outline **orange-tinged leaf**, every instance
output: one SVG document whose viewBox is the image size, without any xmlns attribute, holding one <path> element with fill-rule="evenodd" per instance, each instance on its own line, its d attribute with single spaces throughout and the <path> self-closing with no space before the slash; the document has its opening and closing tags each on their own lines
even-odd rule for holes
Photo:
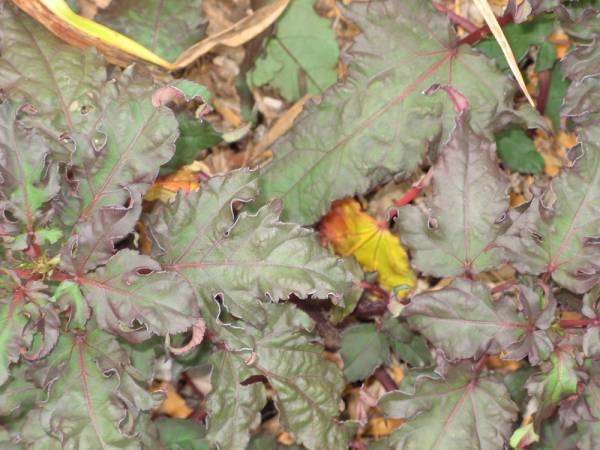
<svg viewBox="0 0 600 450">
<path fill-rule="evenodd" d="M 377 417 L 370 420 L 369 421 L 365 430 L 365 435 L 371 436 L 375 438 L 379 438 L 387 436 L 397 429 L 401 425 L 406 421 L 401 419 L 397 419 L 380 417 Z"/>
<path fill-rule="evenodd" d="M 161 391 L 165 392 L 165 398 L 163 402 L 154 412 L 158 414 L 166 415 L 175 418 L 186 419 L 192 414 L 193 410 L 189 407 L 185 401 L 177 392 L 172 384 L 161 382 L 163 383 L 154 384 L 150 389 L 151 392 Z"/>
<path fill-rule="evenodd" d="M 199 188 L 199 182 L 198 173 L 210 174 L 210 169 L 203 162 L 197 161 L 189 165 L 184 166 L 175 172 L 166 176 L 158 178 L 145 195 L 144 199 L 148 201 L 153 201 L 158 200 L 162 202 L 166 202 L 174 198 L 178 190 L 182 190 L 187 193 L 195 191 Z"/>
<path fill-rule="evenodd" d="M 393 292 L 400 297 L 405 296 L 416 283 L 415 277 L 410 267 L 407 255 L 398 238 L 389 231 L 386 224 L 379 223 L 372 217 L 361 211 L 361 207 L 355 200 L 348 199 L 334 202 L 329 212 L 323 220 L 320 229 L 324 240 L 330 243 L 338 255 L 347 256 L 353 255 L 364 270 L 368 272 L 378 272 L 378 282 L 385 289 Z"/>
</svg>

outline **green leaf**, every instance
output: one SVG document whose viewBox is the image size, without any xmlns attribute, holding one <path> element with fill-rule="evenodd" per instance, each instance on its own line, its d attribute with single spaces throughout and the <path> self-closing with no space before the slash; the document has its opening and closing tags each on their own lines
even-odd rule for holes
<svg viewBox="0 0 600 450">
<path fill-rule="evenodd" d="M 385 315 L 382 331 L 387 337 L 396 356 L 400 360 L 405 362 L 411 366 L 416 367 L 428 366 L 433 364 L 433 360 L 429 349 L 427 343 L 423 337 L 411 331 L 405 322 L 390 315 Z"/>
<path fill-rule="evenodd" d="M 293 0 L 278 21 L 276 33 L 267 43 L 263 54 L 256 60 L 254 68 L 248 73 L 247 78 L 249 85 L 257 87 L 267 84 L 278 89 L 283 97 L 290 102 L 296 101 L 306 92 L 319 95 L 337 81 L 337 67 L 339 52 L 337 41 L 330 21 L 319 16 L 314 9 L 315 0 Z"/>
<path fill-rule="evenodd" d="M 12 377 L 10 381 L 0 387 L 0 416 L 4 421 L 4 416 L 20 416 L 28 411 L 39 401 L 44 400 L 46 395 L 44 391 L 36 386 L 27 375 L 26 370 L 26 366 L 21 365 L 19 366 L 12 366 L 11 371 Z"/>
<path fill-rule="evenodd" d="M 550 358 L 551 366 L 549 370 L 545 372 L 532 375 L 526 384 L 526 388 L 529 394 L 532 398 L 531 402 L 536 406 L 532 409 L 537 412 L 536 414 L 538 423 L 545 418 L 549 417 L 554 411 L 560 400 L 570 394 L 574 394 L 577 389 L 578 378 L 576 372 L 576 362 L 573 356 L 569 353 L 556 349 Z"/>
<path fill-rule="evenodd" d="M 462 121 L 458 124 L 452 140 L 442 147 L 439 159 L 433 169 L 433 180 L 434 190 L 427 215 L 415 206 L 407 205 L 398 210 L 400 237 L 412 252 L 412 264 L 425 274 L 441 277 L 454 276 L 466 273 L 476 273 L 492 269 L 502 262 L 501 253 L 492 247 L 498 235 L 502 230 L 502 223 L 508 209 L 507 178 L 498 167 L 493 143 L 478 136 Z"/>
<path fill-rule="evenodd" d="M 476 133 L 492 139 L 492 129 L 501 127 L 515 114 L 511 102 L 516 89 L 512 81 L 498 71 L 486 57 L 467 46 L 457 47 L 457 39 L 446 16 L 435 11 L 429 2 L 418 0 L 378 0 L 367 3 L 353 3 L 349 15 L 362 30 L 350 52 L 351 59 L 346 83 L 327 92 L 320 103 L 307 106 L 296 122 L 295 128 L 274 145 L 274 159 L 264 170 L 261 180 L 261 199 L 281 198 L 284 202 L 283 219 L 305 224 L 313 224 L 328 210 L 330 201 L 365 191 L 391 176 L 408 177 L 419 165 L 428 146 L 435 148 L 435 143 L 447 141 L 455 127 L 455 105 L 446 92 L 434 88 L 448 85 L 466 97 L 471 107 L 471 125 Z"/>
<path fill-rule="evenodd" d="M 202 0 L 128 0 L 111 2 L 107 9 L 98 11 L 96 20 L 126 35 L 165 59 L 175 61 L 183 51 L 200 40 L 204 35 L 204 29 L 201 25 L 202 17 Z"/>
<path fill-rule="evenodd" d="M 539 435 L 535 432 L 534 428 L 533 423 L 526 424 L 528 425 L 523 425 L 514 431 L 511 437 L 510 442 L 511 448 L 518 449 L 524 448 L 536 442 L 539 442 Z"/>
<path fill-rule="evenodd" d="M 10 5 L 6 4 L 1 8 L 0 21 L 0 87 L 14 102 L 31 104 L 36 113 L 28 122 L 41 129 L 57 142 L 61 142 L 63 134 L 83 129 L 83 125 L 93 121 L 99 100 L 99 92 L 106 79 L 106 71 L 104 67 L 104 59 L 93 50 L 82 50 L 69 45 L 53 35 L 39 24 L 22 12 L 14 12 Z M 67 158 L 68 151 L 62 149 L 63 156 Z"/>
<path fill-rule="evenodd" d="M 99 330 L 62 334 L 54 351 L 36 369 L 40 386 L 48 390 L 48 399 L 28 414 L 23 439 L 29 445 L 35 444 L 41 448 L 68 448 L 131 449 L 141 449 L 140 437 L 135 435 L 135 427 L 140 418 L 140 403 L 149 404 L 150 395 L 140 388 L 135 394 L 123 386 L 128 364 L 127 356 L 119 346 L 115 338 Z M 45 437 L 32 439 L 40 427 L 45 433 Z"/>
<path fill-rule="evenodd" d="M 365 379 L 369 377 L 381 363 L 390 364 L 390 352 L 388 340 L 384 334 L 376 329 L 375 324 L 361 324 L 345 329 L 342 333 L 342 340 L 340 354 L 344 363 L 344 376 L 348 382 L 352 382 Z"/>
<path fill-rule="evenodd" d="M 187 331 L 199 317 L 196 298 L 193 290 L 185 281 L 175 273 L 162 271 L 160 265 L 149 256 L 142 255 L 132 250 L 121 250 L 108 261 L 107 265 L 86 277 L 79 277 L 79 283 L 94 314 L 100 328 L 135 342 L 148 338 L 150 334 L 166 335 Z M 143 324 L 142 330 L 137 324 Z"/>
<path fill-rule="evenodd" d="M 245 420 L 249 423 L 256 423 L 254 417 L 262 407 L 262 393 L 258 403 L 247 396 L 240 398 L 252 406 L 251 412 L 245 414 L 246 419 L 235 419 L 229 409 L 238 405 L 231 396 L 241 388 L 235 384 L 253 375 L 263 375 L 275 392 L 275 405 L 279 413 L 279 419 L 285 429 L 293 434 L 298 442 L 310 449 L 335 448 L 347 448 L 356 427 L 355 423 L 338 421 L 342 391 L 344 387 L 341 371 L 332 363 L 323 359 L 323 348 L 313 343 L 315 337 L 307 331 L 314 326 L 306 314 L 290 305 L 272 305 L 264 305 L 269 322 L 260 330 L 248 326 L 243 332 L 233 328 L 223 328 L 219 337 L 223 338 L 230 351 L 218 357 L 232 367 L 230 376 L 219 376 L 218 365 L 213 370 L 212 384 L 217 393 L 209 395 L 208 401 L 212 402 L 211 397 L 216 394 L 221 397 L 213 402 L 209 411 L 218 415 L 217 419 L 209 417 L 209 436 L 215 420 L 220 420 L 214 427 L 222 434 L 231 435 L 232 419 L 236 427 L 240 424 L 245 433 L 243 441 L 239 440 L 236 447 L 223 446 L 227 448 L 244 448 L 249 425 L 244 426 L 238 420 Z M 229 397 L 223 396 L 222 391 L 230 392 Z M 260 384 L 261 393 L 265 388 Z M 247 370 L 241 370 L 245 364 Z"/>
<path fill-rule="evenodd" d="M 159 432 L 161 442 L 165 445 L 168 450 L 212 450 L 209 444 L 205 437 L 205 430 L 203 425 L 196 421 L 167 418 L 162 418 L 156 421 Z"/>
<path fill-rule="evenodd" d="M 565 429 L 561 426 L 560 422 L 557 418 L 551 421 L 543 421 L 542 426 L 541 437 L 540 442 L 532 447 L 532 450 L 574 450 L 578 437 L 577 435 L 573 433 L 573 430 Z"/>
<path fill-rule="evenodd" d="M 402 312 L 410 327 L 418 331 L 437 347 L 443 350 L 448 359 L 463 359 L 478 356 L 484 353 L 499 353 L 518 341 L 526 332 L 526 321 L 519 315 L 515 303 L 507 299 L 493 301 L 489 291 L 482 283 L 469 281 L 464 279 L 458 279 L 446 288 L 417 295 Z"/>
<path fill-rule="evenodd" d="M 213 316 L 213 298 L 218 295 L 231 313 L 255 324 L 265 321 L 263 309 L 257 301 L 277 301 L 293 294 L 299 297 L 332 298 L 341 302 L 344 295 L 352 295 L 356 290 L 351 274 L 341 262 L 321 247 L 312 232 L 293 224 L 279 222 L 279 206 L 276 202 L 264 207 L 255 215 L 242 212 L 235 220 L 231 210 L 233 201 L 249 201 L 257 194 L 256 172 L 238 171 L 222 177 L 214 177 L 198 191 L 187 195 L 180 193 L 176 199 L 148 217 L 149 234 L 154 242 L 155 255 L 165 270 L 179 273 L 196 289 L 201 300 L 207 310 L 203 317 Z"/>
<path fill-rule="evenodd" d="M 222 141 L 222 136 L 214 130 L 210 123 L 204 120 L 196 119 L 192 114 L 187 111 L 182 111 L 175 114 L 179 124 L 180 133 L 176 143 L 176 149 L 175 153 L 168 163 L 164 164 L 160 170 L 160 175 L 165 175 L 174 171 L 184 165 L 191 164 L 199 154 L 201 150 L 214 146 Z"/>
<path fill-rule="evenodd" d="M 513 22 L 501 27 L 508 41 L 517 61 L 521 61 L 529 52 L 530 46 L 543 47 L 546 42 L 546 38 L 552 33 L 555 23 L 555 19 L 553 14 L 543 14 L 535 16 L 532 20 L 518 24 Z M 508 64 L 495 38 L 491 37 L 480 41 L 475 47 L 494 60 L 500 69 L 504 71 L 508 70 Z"/>
<path fill-rule="evenodd" d="M 534 174 L 542 172 L 544 168 L 544 159 L 536 149 L 532 141 L 521 127 L 517 126 L 511 126 L 496 135 L 496 140 L 498 155 L 503 164 L 510 169 L 524 173 L 532 173 Z"/>
<path fill-rule="evenodd" d="M 34 233 L 37 228 L 47 223 L 47 219 L 50 201 L 58 191 L 58 172 L 56 167 L 49 167 L 47 159 L 49 148 L 47 141 L 35 131 L 26 129 L 15 119 L 19 109 L 9 101 L 0 105 L 0 199 L 3 203 L 0 207 L 0 234 L 7 235 L 16 235 L 20 233 Z M 27 241 L 26 247 L 30 245 Z"/>
<path fill-rule="evenodd" d="M 411 395 L 398 391 L 389 393 L 380 398 L 379 406 L 389 417 L 409 420 L 390 436 L 391 448 L 429 450 L 437 449 L 452 450 L 503 450 L 512 432 L 512 422 L 516 419 L 518 409 L 512 401 L 505 387 L 493 378 L 485 375 L 477 375 L 470 370 L 470 364 L 464 363 L 451 369 L 444 380 L 433 380 L 421 377 L 417 382 L 416 392 Z"/>
<path fill-rule="evenodd" d="M 292 445 L 290 446 L 278 443 L 276 434 L 266 433 L 261 433 L 256 435 L 251 439 L 248 450 L 303 450 L 304 447 L 297 445 Z"/>
</svg>

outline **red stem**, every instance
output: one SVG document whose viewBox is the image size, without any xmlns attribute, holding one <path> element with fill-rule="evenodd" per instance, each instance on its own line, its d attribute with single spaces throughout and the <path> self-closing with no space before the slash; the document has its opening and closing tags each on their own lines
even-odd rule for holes
<svg viewBox="0 0 600 450">
<path fill-rule="evenodd" d="M 385 369 L 384 365 L 380 365 L 374 372 L 374 377 L 377 379 L 387 392 L 393 391 L 398 389 L 398 386 Z"/>
<path fill-rule="evenodd" d="M 464 29 L 469 33 L 475 32 L 479 28 L 475 24 L 466 18 L 459 15 L 450 9 L 443 5 L 434 1 L 432 3 L 435 9 L 441 12 L 446 13 L 451 21 L 455 24 L 460 26 Z"/>
<path fill-rule="evenodd" d="M 564 319 L 559 321 L 560 327 L 564 329 L 567 328 L 581 328 L 591 326 L 600 326 L 600 319 L 574 319 L 570 320 L 568 319 Z"/>
<path fill-rule="evenodd" d="M 550 81 L 551 75 L 550 71 L 546 70 L 539 73 L 538 76 L 538 90 L 537 105 L 537 109 L 541 115 L 545 115 L 544 114 L 547 104 L 550 88 Z"/>
<path fill-rule="evenodd" d="M 458 41 L 457 47 L 464 44 L 473 45 L 479 41 L 488 34 L 490 33 L 490 29 L 486 24 L 466 36 Z M 502 17 L 498 18 L 499 25 L 502 27 L 513 21 L 513 17 L 511 13 L 507 11 Z"/>
<path fill-rule="evenodd" d="M 364 281 L 361 281 L 359 285 L 360 288 L 371 291 L 372 292 L 387 301 L 391 298 L 391 294 L 387 291 L 379 286 L 375 285 L 375 284 Z"/>
</svg>

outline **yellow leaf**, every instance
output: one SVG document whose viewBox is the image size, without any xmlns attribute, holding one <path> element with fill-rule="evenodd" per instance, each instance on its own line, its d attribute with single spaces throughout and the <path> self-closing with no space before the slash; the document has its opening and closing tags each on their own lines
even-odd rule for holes
<svg viewBox="0 0 600 450">
<path fill-rule="evenodd" d="M 165 415 L 176 418 L 185 419 L 191 415 L 193 411 L 187 404 L 183 398 L 179 395 L 173 385 L 169 383 L 162 382 L 153 385 L 150 389 L 150 392 L 162 391 L 165 392 L 165 398 L 162 404 L 154 411 L 155 413 Z"/>
<path fill-rule="evenodd" d="M 353 255 L 364 270 L 368 272 L 378 272 L 378 282 L 385 289 L 393 292 L 400 297 L 404 297 L 415 284 L 416 280 L 410 267 L 406 251 L 401 245 L 398 238 L 389 231 L 386 224 L 377 222 L 374 218 L 361 211 L 360 205 L 355 200 L 349 199 L 334 203 L 322 222 L 320 230 L 325 241 L 330 242 L 336 252 L 343 257 Z"/>
</svg>

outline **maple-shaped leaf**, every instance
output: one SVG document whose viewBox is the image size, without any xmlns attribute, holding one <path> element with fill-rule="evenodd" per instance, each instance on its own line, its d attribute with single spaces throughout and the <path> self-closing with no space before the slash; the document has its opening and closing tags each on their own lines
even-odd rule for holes
<svg viewBox="0 0 600 450">
<path fill-rule="evenodd" d="M 197 301 L 193 289 L 176 272 L 164 272 L 158 263 L 150 257 L 131 250 L 122 250 L 112 257 L 105 266 L 86 276 L 78 279 L 87 301 L 94 313 L 99 327 L 135 342 L 147 339 L 150 334 L 166 335 L 179 333 L 188 329 L 199 318 Z M 135 327 L 134 323 L 143 324 L 144 328 Z"/>
<path fill-rule="evenodd" d="M 314 343 L 314 336 L 308 332 L 313 326 L 312 320 L 303 312 L 288 304 L 283 305 L 267 304 L 265 308 L 269 322 L 260 330 L 248 325 L 242 334 L 237 328 L 222 327 L 217 338 L 222 339 L 227 348 L 227 354 L 217 354 L 213 360 L 212 391 L 208 396 L 209 412 L 209 438 L 219 434 L 223 440 L 231 432 L 232 418 L 237 417 L 241 422 L 242 435 L 230 436 L 228 442 L 235 442 L 236 446 L 226 447 L 243 449 L 248 438 L 249 427 L 258 423 L 256 416 L 264 404 L 264 393 L 250 390 L 246 387 L 235 385 L 244 382 L 246 377 L 260 375 L 266 378 L 274 391 L 275 405 L 279 412 L 279 420 L 283 427 L 294 436 L 295 440 L 311 450 L 327 448 L 336 449 L 346 448 L 355 429 L 355 423 L 339 421 L 341 394 L 344 384 L 341 372 L 333 363 L 324 359 L 322 347 Z M 214 367 L 215 362 L 220 363 L 220 368 Z"/>
<path fill-rule="evenodd" d="M 428 146 L 447 141 L 455 126 L 455 105 L 445 91 L 436 87 L 448 85 L 463 95 L 470 104 L 472 113 L 471 125 L 477 133 L 493 139 L 492 131 L 510 119 L 515 86 L 511 80 L 497 70 L 488 58 L 465 45 L 461 47 L 446 15 L 436 12 L 430 3 L 419 0 L 379 0 L 366 3 L 355 3 L 350 6 L 349 16 L 362 30 L 349 53 L 351 58 L 345 83 L 328 91 L 320 103 L 307 106 L 296 122 L 294 129 L 274 145 L 274 160 L 267 166 L 261 179 L 261 199 L 280 197 L 284 202 L 283 218 L 306 224 L 314 223 L 326 212 L 330 201 L 365 191 L 393 174 L 409 176 L 419 164 Z"/>
<path fill-rule="evenodd" d="M 142 411 L 152 404 L 151 395 L 138 386 L 134 391 L 130 382 L 126 383 L 128 363 L 127 355 L 119 346 L 115 337 L 98 330 L 84 332 L 62 333 L 55 350 L 35 369 L 38 384 L 48 391 L 48 398 L 28 414 L 23 433 L 23 439 L 30 446 L 34 444 L 40 448 L 141 449 L 142 445 L 135 429 Z"/>
<path fill-rule="evenodd" d="M 442 289 L 417 295 L 402 312 L 410 327 L 418 331 L 437 347 L 443 349 L 446 356 L 452 359 L 463 359 L 481 355 L 483 353 L 499 353 L 520 339 L 526 332 L 527 323 L 517 310 L 515 303 L 505 298 L 494 301 L 487 287 L 481 283 L 458 278 L 450 285 Z"/>
<path fill-rule="evenodd" d="M 204 28 L 201 23 L 202 17 L 202 0 L 172 0 L 168 1 L 158 0 L 129 0 L 111 2 L 108 8 L 99 11 L 95 18 L 99 22 L 129 37 L 158 55 L 168 60 L 173 61 L 177 59 L 183 51 L 197 42 L 204 36 Z"/>
<path fill-rule="evenodd" d="M 442 277 L 473 273 L 490 270 L 502 262 L 502 254 L 493 245 L 502 228 L 502 223 L 509 206 L 507 193 L 508 185 L 507 178 L 499 168 L 494 143 L 477 135 L 471 130 L 463 117 L 459 121 L 451 141 L 441 147 L 439 158 L 433 169 L 433 180 L 434 190 L 427 214 L 423 214 L 417 206 L 407 205 L 398 210 L 400 235 L 403 242 L 410 248 L 413 265 L 425 274 Z"/>
<path fill-rule="evenodd" d="M 512 213 L 514 223 L 498 243 L 507 248 L 511 261 L 518 271 L 537 275 L 548 271 L 559 285 L 577 293 L 584 293 L 593 287 L 598 281 L 600 250 L 599 242 L 600 212 L 600 157 L 600 132 L 596 124 L 600 110 L 600 78 L 597 74 L 600 67 L 600 53 L 596 44 L 579 46 L 563 60 L 562 71 L 572 80 L 560 115 L 571 118 L 576 125 L 579 144 L 569 152 L 570 163 L 542 194 L 535 197 L 522 214 Z"/>
<path fill-rule="evenodd" d="M 324 240 L 331 243 L 336 253 L 342 256 L 354 256 L 365 272 L 378 272 L 378 283 L 385 289 L 404 296 L 415 286 L 416 280 L 410 268 L 406 252 L 399 242 L 398 238 L 389 231 L 386 223 L 378 223 L 373 217 L 361 211 L 360 204 L 351 198 L 343 201 L 334 202 L 329 212 L 323 219 L 320 226 L 320 230 Z"/>
<path fill-rule="evenodd" d="M 450 450 L 500 450 L 504 448 L 512 431 L 512 422 L 516 419 L 518 410 L 504 385 L 489 375 L 475 374 L 468 362 L 451 368 L 443 380 L 435 380 L 425 377 L 417 378 L 415 393 L 410 394 L 399 391 L 389 393 L 380 398 L 379 406 L 388 417 L 409 420 L 390 436 L 390 448 L 429 450 L 439 449 Z"/>
<path fill-rule="evenodd" d="M 521 360 L 527 356 L 531 365 L 537 365 L 546 360 L 550 355 L 554 349 L 554 345 L 550 331 L 555 319 L 556 305 L 556 300 L 553 295 L 546 296 L 525 285 L 520 285 L 518 288 L 519 302 L 528 321 L 527 327 L 525 327 L 526 332 L 519 341 L 515 343 L 506 350 L 505 359 Z"/>
<path fill-rule="evenodd" d="M 0 9 L 0 84 L 0 88 L 13 100 L 20 103 L 28 102 L 37 113 L 27 121 L 40 128 L 57 142 L 61 141 L 62 135 L 81 129 L 83 124 L 92 120 L 99 100 L 98 92 L 106 80 L 106 70 L 104 66 L 104 59 L 93 50 L 82 50 L 68 45 L 53 35 L 38 23 L 22 12 L 15 12 L 9 4 L 5 3 Z M 61 154 L 68 159 L 68 153 L 65 148 Z"/>
<path fill-rule="evenodd" d="M 164 106 L 154 107 L 150 95 L 153 89 L 153 83 L 150 77 L 130 67 L 113 83 L 106 87 L 106 99 L 99 114 L 96 132 L 102 138 L 74 133 L 75 150 L 72 157 L 72 168 L 71 183 L 75 192 L 63 199 L 59 220 L 62 227 L 72 231 L 70 238 L 62 250 L 61 267 L 65 270 L 82 274 L 105 262 L 114 251 L 113 241 L 132 231 L 141 211 L 139 198 L 149 187 L 156 176 L 161 165 L 169 160 L 175 151 L 175 141 L 178 134 L 177 123 L 171 111 Z"/>
<path fill-rule="evenodd" d="M 581 310 L 582 314 L 590 319 L 595 319 L 596 321 L 590 324 L 583 337 L 583 350 L 586 356 L 591 357 L 600 355 L 600 322 L 597 320 L 600 319 L 600 285 L 595 287 L 583 297 L 583 305 Z"/>
<path fill-rule="evenodd" d="M 0 235 L 17 235 L 22 232 L 28 239 L 35 238 L 35 233 L 38 228 L 48 223 L 49 202 L 58 191 L 58 171 L 56 167 L 50 167 L 47 158 L 50 149 L 46 140 L 34 130 L 28 130 L 15 119 L 18 113 L 18 107 L 9 101 L 0 105 Z M 30 242 L 26 242 L 24 246 L 28 246 Z"/>
<path fill-rule="evenodd" d="M 546 418 L 551 416 L 562 399 L 568 395 L 576 393 L 577 388 L 578 378 L 576 370 L 576 362 L 574 356 L 570 353 L 556 348 L 550 359 L 551 365 L 549 369 L 543 372 L 532 375 L 527 382 L 525 386 L 531 399 L 529 400 L 532 407 L 528 408 L 530 413 L 535 411 L 535 423 L 538 425 Z"/>
<path fill-rule="evenodd" d="M 356 289 L 351 276 L 342 263 L 321 247 L 312 232 L 297 225 L 280 222 L 278 218 L 280 207 L 276 202 L 265 206 L 255 215 L 241 212 L 236 219 L 232 213 L 233 201 L 250 201 L 257 193 L 257 172 L 237 171 L 222 177 L 214 177 L 201 187 L 199 191 L 186 194 L 180 193 L 174 201 L 158 209 L 147 218 L 149 235 L 153 241 L 153 251 L 165 270 L 177 272 L 197 289 L 202 302 L 210 311 L 214 296 L 221 296 L 224 304 L 234 315 L 255 323 L 264 320 L 264 314 L 256 301 L 287 299 L 292 293 L 301 298 L 326 298 L 330 296 L 340 301 L 344 295 L 356 295 Z"/>
<path fill-rule="evenodd" d="M 576 398 L 569 398 L 561 404 L 559 414 L 561 419 L 561 423 L 566 427 L 576 425 L 576 430 L 577 450 L 595 450 L 600 442 L 600 378 L 599 365 L 597 361 L 588 360 L 588 366 L 585 381 L 578 390 Z"/>
<path fill-rule="evenodd" d="M 32 346 L 35 337 L 42 341 L 37 344 L 34 354 L 28 355 L 31 359 L 37 359 L 46 355 L 56 343 L 57 331 L 60 323 L 56 314 L 50 307 L 50 300 L 45 293 L 47 286 L 40 281 L 31 281 L 21 284 L 20 280 L 13 273 L 3 268 L 0 272 L 0 386 L 8 380 L 10 375 L 9 366 L 19 360 Z M 49 328 L 53 328 L 54 332 L 49 332 Z"/>
<path fill-rule="evenodd" d="M 558 284 L 576 293 L 583 293 L 590 289 L 598 281 L 600 250 L 598 244 L 600 224 L 600 150 L 594 142 L 600 141 L 586 142 L 571 151 L 573 159 L 572 166 L 563 170 L 560 174 L 541 195 L 535 196 L 524 212 L 511 211 L 513 223 L 504 235 L 498 239 L 497 243 L 506 249 L 510 260 L 518 271 L 535 275 L 548 272 Z"/>
<path fill-rule="evenodd" d="M 307 92 L 318 95 L 337 81 L 337 67 L 339 51 L 334 31 L 329 20 L 319 16 L 314 9 L 315 0 L 294 0 L 278 20 L 276 33 L 267 43 L 263 54 L 256 60 L 254 68 L 248 73 L 247 78 L 250 85 L 255 86 L 269 85 L 278 89 L 283 97 L 290 102 L 296 101 Z"/>
</svg>

